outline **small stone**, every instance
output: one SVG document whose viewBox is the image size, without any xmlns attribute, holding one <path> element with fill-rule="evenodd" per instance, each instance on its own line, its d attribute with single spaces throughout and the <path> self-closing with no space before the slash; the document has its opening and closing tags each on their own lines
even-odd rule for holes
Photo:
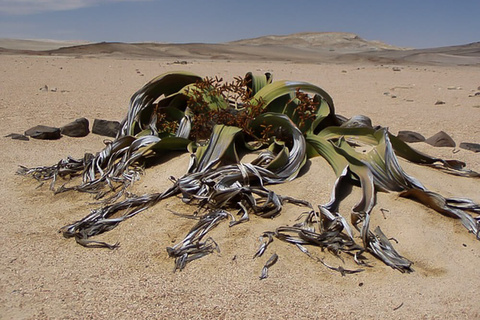
<svg viewBox="0 0 480 320">
<path fill-rule="evenodd" d="M 47 85 L 45 85 L 39 89 L 41 91 L 48 92 L 48 90 L 49 90 Z"/>
<path fill-rule="evenodd" d="M 401 71 L 401 68 L 399 67 L 393 67 L 392 70 L 395 71 Z"/>
<path fill-rule="evenodd" d="M 441 131 L 436 134 L 425 140 L 425 142 L 435 147 L 454 147 L 457 145 L 456 144 L 452 138 L 446 133 L 443 131 Z"/>
<path fill-rule="evenodd" d="M 480 144 L 476 143 L 461 142 L 459 146 L 460 148 L 475 152 L 480 152 Z"/>
<path fill-rule="evenodd" d="M 92 133 L 104 136 L 113 137 L 115 138 L 117 134 L 121 127 L 121 126 L 120 122 L 116 121 L 105 120 L 99 119 L 95 119 L 92 128 Z"/>
<path fill-rule="evenodd" d="M 447 90 L 462 90 L 462 87 L 450 86 L 452 87 L 447 87 Z"/>
<path fill-rule="evenodd" d="M 61 134 L 71 137 L 83 137 L 88 135 L 90 131 L 89 130 L 89 121 L 85 118 L 79 118 L 72 122 L 71 122 L 64 126 L 60 128 L 61 132 Z"/>
<path fill-rule="evenodd" d="M 412 131 L 404 130 L 398 132 L 397 137 L 401 140 L 405 142 L 414 143 L 418 142 L 422 142 L 426 140 L 424 136 L 419 133 Z"/>
<path fill-rule="evenodd" d="M 11 133 L 7 135 L 4 137 L 9 137 L 16 140 L 28 141 L 30 140 L 27 136 L 20 134 L 15 133 Z"/>
<path fill-rule="evenodd" d="M 435 103 L 435 105 L 444 105 L 445 103 L 445 102 L 441 100 L 437 100 Z"/>
<path fill-rule="evenodd" d="M 61 137 L 61 133 L 59 128 L 40 125 L 31 128 L 25 131 L 25 135 L 36 139 L 49 140 L 53 140 L 58 139 Z"/>
<path fill-rule="evenodd" d="M 55 87 L 54 87 L 49 90 L 52 92 L 57 92 L 58 89 Z"/>
</svg>

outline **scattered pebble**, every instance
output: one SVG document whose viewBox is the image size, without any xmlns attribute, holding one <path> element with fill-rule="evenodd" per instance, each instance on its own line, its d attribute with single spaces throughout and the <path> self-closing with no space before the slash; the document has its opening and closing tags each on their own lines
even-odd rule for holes
<svg viewBox="0 0 480 320">
<path fill-rule="evenodd" d="M 462 142 L 459 146 L 460 148 L 475 152 L 480 152 L 480 144 L 476 143 Z"/>
<path fill-rule="evenodd" d="M 429 138 L 425 140 L 425 142 L 435 147 L 454 147 L 457 145 L 456 144 L 452 138 L 446 133 L 444 131 L 440 131 L 434 135 Z"/>
<path fill-rule="evenodd" d="M 56 87 L 52 87 L 50 88 L 46 85 L 42 86 L 44 87 L 39 88 L 40 91 L 45 92 L 63 92 L 61 93 L 70 92 L 67 90 L 60 90 Z"/>
<path fill-rule="evenodd" d="M 100 119 L 94 119 L 94 121 L 92 129 L 92 133 L 104 136 L 112 137 L 116 137 L 117 134 L 121 127 L 121 126 L 120 122 Z"/>
<path fill-rule="evenodd" d="M 10 133 L 12 134 L 9 134 L 3 137 L 10 137 L 12 139 L 25 141 L 29 141 L 30 140 L 29 137 L 28 137 L 24 135 L 15 133 Z"/>
<path fill-rule="evenodd" d="M 419 133 L 412 131 L 407 130 L 403 130 L 398 132 L 397 137 L 401 140 L 405 142 L 414 143 L 418 142 L 422 142 L 426 140 L 426 138 L 422 135 Z"/>
<path fill-rule="evenodd" d="M 72 122 L 71 122 L 60 128 L 61 132 L 61 134 L 72 137 L 83 137 L 89 134 L 89 121 L 85 118 L 79 118 Z"/>
<path fill-rule="evenodd" d="M 61 136 L 60 129 L 58 128 L 41 125 L 37 125 L 37 126 L 31 128 L 25 131 L 25 135 L 36 139 L 47 140 L 52 140 L 59 139 Z"/>
<path fill-rule="evenodd" d="M 392 98 L 397 98 L 397 96 L 395 95 L 390 94 L 390 92 L 384 92 L 385 97 L 386 96 L 390 96 Z"/>
<path fill-rule="evenodd" d="M 393 67 L 392 70 L 395 71 L 401 71 L 401 68 L 399 67 Z"/>
<path fill-rule="evenodd" d="M 445 102 L 441 100 L 437 100 L 435 103 L 435 105 L 441 105 L 445 104 Z"/>
</svg>

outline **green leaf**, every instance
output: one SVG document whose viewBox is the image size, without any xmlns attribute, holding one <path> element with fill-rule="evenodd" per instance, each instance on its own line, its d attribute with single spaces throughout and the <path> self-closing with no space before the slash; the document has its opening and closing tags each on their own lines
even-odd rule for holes
<svg viewBox="0 0 480 320">
<path fill-rule="evenodd" d="M 207 148 L 198 148 L 197 151 L 198 166 L 195 171 L 202 171 L 210 168 L 217 164 L 223 160 L 227 160 L 235 162 L 239 161 L 235 146 L 235 138 L 242 132 L 240 128 L 231 126 L 220 125 L 216 125 L 213 129 Z"/>
<path fill-rule="evenodd" d="M 163 95 L 167 96 L 177 92 L 187 85 L 201 80 L 201 77 L 189 72 L 167 72 L 153 79 L 145 85 L 133 95 L 130 101 L 130 106 L 126 117 L 122 123 L 122 127 L 119 133 L 120 136 L 129 135 L 133 135 L 147 128 L 150 124 L 152 118 L 153 106 L 154 102 Z"/>
<path fill-rule="evenodd" d="M 178 137 L 172 137 L 167 137 L 163 138 L 152 146 L 151 149 L 157 152 L 164 150 L 167 151 L 185 151 L 187 150 L 187 146 L 191 143 L 191 141 L 187 139 Z"/>
<path fill-rule="evenodd" d="M 265 168 L 269 170 L 275 171 L 275 170 L 279 169 L 287 164 L 289 160 L 289 149 L 286 147 L 284 142 L 276 140 L 269 148 L 270 151 L 275 155 L 276 155 L 274 159 L 270 161 L 270 162 Z"/>
<path fill-rule="evenodd" d="M 262 88 L 253 98 L 252 103 L 258 103 L 262 100 L 265 104 L 265 110 L 271 112 L 277 112 L 281 109 L 282 113 L 286 111 L 285 108 L 289 101 L 291 101 L 295 96 L 296 90 L 298 89 L 306 93 L 319 95 L 324 103 L 320 103 L 318 115 L 323 117 L 323 114 L 327 120 L 328 124 L 337 124 L 337 120 L 335 116 L 334 104 L 332 98 L 321 88 L 306 82 L 294 81 L 283 81 L 274 82 Z"/>
<path fill-rule="evenodd" d="M 337 177 L 340 176 L 345 167 L 348 165 L 348 161 L 342 155 L 337 152 L 337 150 L 332 143 L 321 136 L 309 133 L 305 136 L 307 147 L 309 151 L 308 155 L 309 157 L 322 156 L 330 165 L 333 169 Z"/>
<path fill-rule="evenodd" d="M 287 163 L 276 170 L 275 173 L 284 179 L 291 180 L 297 176 L 300 170 L 306 162 L 306 145 L 305 138 L 301 132 L 287 115 L 275 113 L 263 113 L 253 120 L 250 125 L 255 132 L 259 135 L 259 133 L 265 125 L 271 125 L 273 134 L 277 140 L 282 140 L 289 149 Z M 279 156 L 284 158 L 284 153 Z"/>
<path fill-rule="evenodd" d="M 271 74 L 270 73 L 266 73 L 262 75 L 255 75 L 251 72 L 248 72 L 245 77 L 245 80 L 250 93 L 250 96 L 253 96 L 264 87 L 268 84 L 272 83 L 273 78 Z"/>
</svg>

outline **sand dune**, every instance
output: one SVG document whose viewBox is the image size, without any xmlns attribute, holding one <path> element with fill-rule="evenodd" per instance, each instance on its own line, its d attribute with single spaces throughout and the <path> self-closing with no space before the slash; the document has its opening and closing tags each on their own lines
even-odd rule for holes
<svg viewBox="0 0 480 320">
<path fill-rule="evenodd" d="M 80 45 L 88 44 L 88 41 L 68 41 L 50 40 L 46 39 L 42 40 L 24 39 L 18 39 L 0 38 L 0 48 L 16 51 L 17 50 L 21 51 L 22 50 L 41 51 L 54 50 L 63 47 L 75 46 Z"/>
<path fill-rule="evenodd" d="M 367 41 L 352 33 L 299 33 L 290 35 L 278 36 L 267 36 L 251 39 L 240 40 L 227 43 L 211 44 L 200 43 L 178 44 L 152 43 L 121 43 L 107 42 L 77 45 L 66 43 L 50 42 L 0 39 L 0 53 L 13 54 L 24 54 L 58 56 L 74 56 L 107 57 L 155 59 L 156 58 L 225 60 L 285 61 L 315 63 L 335 62 L 340 63 L 349 63 L 353 61 L 377 63 L 416 64 L 456 65 L 480 65 L 480 43 L 475 43 L 459 46 L 425 49 L 409 49 L 396 47 L 376 41 Z"/>
</svg>

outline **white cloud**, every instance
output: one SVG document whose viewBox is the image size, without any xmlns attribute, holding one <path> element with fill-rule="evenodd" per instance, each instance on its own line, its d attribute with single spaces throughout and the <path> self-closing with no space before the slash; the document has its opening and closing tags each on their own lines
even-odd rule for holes
<svg viewBox="0 0 480 320">
<path fill-rule="evenodd" d="M 116 2 L 125 2 L 146 1 L 144 0 L 0 0 L 0 14 L 19 15 L 24 15 L 52 11 L 59 11 L 72 10 L 87 7 L 95 6 L 107 3 Z"/>
</svg>

